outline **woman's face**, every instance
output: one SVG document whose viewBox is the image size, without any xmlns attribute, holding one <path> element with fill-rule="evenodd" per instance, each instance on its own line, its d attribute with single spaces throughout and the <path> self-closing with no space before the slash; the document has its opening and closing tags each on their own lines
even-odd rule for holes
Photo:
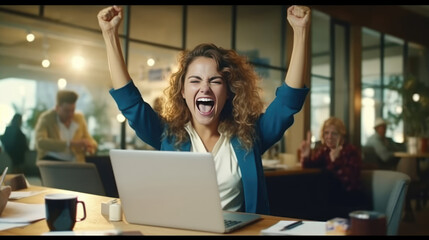
<svg viewBox="0 0 429 240">
<path fill-rule="evenodd" d="M 341 138 L 341 136 L 334 125 L 330 125 L 326 126 L 323 132 L 323 136 L 325 144 L 331 149 L 336 148 L 337 144 L 340 144 Z"/>
<path fill-rule="evenodd" d="M 227 99 L 227 87 L 226 83 L 222 78 L 221 74 L 217 71 L 217 67 L 216 63 L 213 59 L 205 57 L 197 57 L 188 67 L 184 82 L 184 87 L 182 91 L 182 95 L 192 115 L 193 124 L 199 124 L 207 126 L 217 127 L 219 121 L 219 117 Z"/>
</svg>

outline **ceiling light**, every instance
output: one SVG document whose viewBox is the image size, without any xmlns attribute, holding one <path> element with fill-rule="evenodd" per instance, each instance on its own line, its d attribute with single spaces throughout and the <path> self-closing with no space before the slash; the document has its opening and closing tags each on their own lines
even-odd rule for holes
<svg viewBox="0 0 429 240">
<path fill-rule="evenodd" d="M 28 42 L 33 42 L 35 39 L 35 35 L 30 32 L 30 33 L 27 34 L 26 39 Z"/>
<path fill-rule="evenodd" d="M 63 78 L 59 78 L 57 82 L 58 88 L 59 89 L 63 89 L 65 88 L 67 84 L 67 80 Z"/>
<path fill-rule="evenodd" d="M 149 58 L 147 61 L 147 65 L 150 66 L 154 66 L 155 62 L 156 61 L 152 58 Z"/>
<path fill-rule="evenodd" d="M 44 56 L 42 61 L 42 65 L 44 68 L 48 68 L 50 65 L 50 61 L 48 57 L 49 42 L 48 44 L 47 39 L 45 36 L 43 39 L 43 46 L 42 44 L 43 50 L 43 54 Z"/>
<path fill-rule="evenodd" d="M 47 59 L 43 59 L 42 61 L 42 65 L 44 68 L 48 68 L 50 66 L 50 62 L 49 59 L 45 58 Z"/>
<path fill-rule="evenodd" d="M 81 56 L 77 56 L 79 55 L 72 57 L 72 67 L 75 69 L 83 69 L 83 68 L 85 65 L 85 59 Z"/>
<path fill-rule="evenodd" d="M 119 113 L 116 118 L 118 122 L 121 122 L 119 123 L 125 122 L 126 118 L 120 113 Z"/>
<path fill-rule="evenodd" d="M 398 114 L 401 114 L 403 110 L 402 106 L 398 106 L 395 108 L 395 112 Z"/>
<path fill-rule="evenodd" d="M 414 93 L 412 96 L 412 98 L 414 102 L 418 102 L 420 99 L 420 95 L 418 93 Z"/>
</svg>

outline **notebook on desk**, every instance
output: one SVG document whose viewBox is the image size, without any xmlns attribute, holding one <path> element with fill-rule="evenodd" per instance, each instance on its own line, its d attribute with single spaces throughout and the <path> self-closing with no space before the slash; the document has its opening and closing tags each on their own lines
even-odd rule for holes
<svg viewBox="0 0 429 240">
<path fill-rule="evenodd" d="M 202 153 L 170 151 L 140 150 L 129 150 L 111 149 L 110 153 L 111 161 L 125 218 L 129 223 L 177 228 L 220 233 L 230 232 L 262 218 L 256 214 L 222 211 L 213 156 L 209 153 Z"/>
</svg>

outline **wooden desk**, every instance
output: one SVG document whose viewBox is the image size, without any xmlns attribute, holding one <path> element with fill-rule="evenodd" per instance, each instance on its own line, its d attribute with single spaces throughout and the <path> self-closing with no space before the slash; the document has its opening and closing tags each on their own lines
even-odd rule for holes
<svg viewBox="0 0 429 240">
<path fill-rule="evenodd" d="M 279 168 L 274 170 L 270 170 L 264 171 L 264 175 L 267 177 L 276 176 L 295 175 L 300 175 L 305 174 L 303 175 L 310 174 L 316 174 L 321 172 L 321 169 L 317 168 L 303 168 L 299 165 L 294 165 L 296 166 L 291 166 L 287 168 Z"/>
<path fill-rule="evenodd" d="M 37 195 L 17 200 L 10 200 L 16 202 L 36 204 L 44 203 L 44 195 L 52 193 L 69 193 L 76 194 L 79 200 L 85 201 L 87 217 L 84 221 L 75 223 L 74 231 L 85 231 L 104 230 L 119 229 L 123 231 L 138 231 L 145 235 L 220 235 L 215 233 L 195 231 L 144 225 L 128 224 L 125 220 L 118 222 L 110 222 L 106 217 L 101 214 L 101 203 L 115 198 L 71 191 L 37 186 L 31 186 L 28 188 L 20 191 L 33 191 L 48 190 Z M 262 219 L 252 224 L 245 227 L 224 235 L 260 235 L 260 230 L 267 228 L 281 220 L 298 220 L 293 218 L 280 217 L 265 215 L 261 215 Z M 45 220 L 41 220 L 21 228 L 16 228 L 0 231 L 0 235 L 40 235 L 49 231 L 47 224 Z"/>
<path fill-rule="evenodd" d="M 420 158 L 429 158 L 429 152 L 419 152 L 415 153 L 401 152 L 394 152 L 394 156 L 397 157 L 403 157 Z"/>
<path fill-rule="evenodd" d="M 415 153 L 401 152 L 394 152 L 394 154 L 392 154 L 396 157 L 403 158 L 414 158 L 418 161 L 416 164 L 416 173 L 417 173 L 419 177 L 421 177 L 420 166 L 420 161 L 422 161 L 426 158 L 429 158 L 429 152 L 419 152 Z"/>
</svg>

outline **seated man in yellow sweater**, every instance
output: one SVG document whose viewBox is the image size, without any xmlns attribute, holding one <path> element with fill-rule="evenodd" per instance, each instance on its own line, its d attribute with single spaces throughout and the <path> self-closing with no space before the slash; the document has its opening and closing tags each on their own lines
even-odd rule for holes
<svg viewBox="0 0 429 240">
<path fill-rule="evenodd" d="M 35 128 L 36 136 L 37 160 L 53 160 L 68 161 L 85 162 L 85 154 L 94 154 L 97 148 L 97 143 L 90 135 L 87 129 L 87 125 L 84 116 L 80 113 L 75 113 L 76 102 L 78 98 L 78 94 L 72 91 L 66 90 L 60 90 L 57 94 L 56 104 L 55 108 L 42 113 L 39 118 Z"/>
</svg>

